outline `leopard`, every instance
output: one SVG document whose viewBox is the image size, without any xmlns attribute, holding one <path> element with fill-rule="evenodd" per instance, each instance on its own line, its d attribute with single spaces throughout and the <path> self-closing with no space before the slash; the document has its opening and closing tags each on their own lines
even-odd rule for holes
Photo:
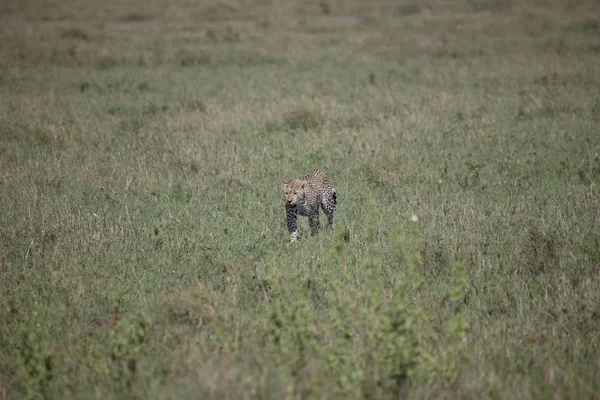
<svg viewBox="0 0 600 400">
<path fill-rule="evenodd" d="M 307 216 L 312 236 L 316 235 L 320 229 L 319 214 L 319 206 L 322 208 L 328 219 L 330 233 L 333 233 L 335 229 L 334 222 L 334 216 L 337 206 L 337 191 L 332 186 L 329 178 L 325 172 L 319 169 L 312 169 L 306 176 L 294 180 L 288 183 L 283 183 L 282 187 L 284 194 L 286 213 L 286 219 L 289 236 L 289 242 L 292 243 L 296 241 L 298 236 L 297 227 L 297 216 Z"/>
</svg>

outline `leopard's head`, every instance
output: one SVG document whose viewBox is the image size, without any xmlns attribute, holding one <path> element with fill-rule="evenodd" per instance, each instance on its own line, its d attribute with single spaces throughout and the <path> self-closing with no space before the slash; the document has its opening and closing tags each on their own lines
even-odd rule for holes
<svg viewBox="0 0 600 400">
<path fill-rule="evenodd" d="M 305 195 L 305 188 L 306 182 L 298 181 L 294 181 L 290 183 L 284 183 L 282 186 L 286 203 L 288 205 L 294 206 L 304 201 Z"/>
</svg>

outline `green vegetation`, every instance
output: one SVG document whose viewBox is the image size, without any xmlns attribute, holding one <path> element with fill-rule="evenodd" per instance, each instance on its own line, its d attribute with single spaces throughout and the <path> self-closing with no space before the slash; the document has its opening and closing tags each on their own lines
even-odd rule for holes
<svg viewBox="0 0 600 400">
<path fill-rule="evenodd" d="M 304 1 L 34 1 L 3 1 L 0 11 L 0 399 L 37 398 L 266 398 L 475 398 L 596 398 L 600 390 L 600 10 L 596 1 L 433 0 L 429 2 L 334 0 Z M 280 183 L 303 175 L 313 167 L 326 170 L 338 192 L 337 232 L 310 238 L 306 219 L 300 219 L 299 242 L 288 245 Z"/>
</svg>

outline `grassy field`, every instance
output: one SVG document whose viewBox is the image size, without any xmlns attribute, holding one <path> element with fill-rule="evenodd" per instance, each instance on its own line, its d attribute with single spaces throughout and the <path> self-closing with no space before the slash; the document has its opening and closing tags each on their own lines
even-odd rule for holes
<svg viewBox="0 0 600 400">
<path fill-rule="evenodd" d="M 38 398 L 245 399 L 351 398 L 600 399 L 600 6 L 594 1 L 433 0 L 428 2 L 379 0 L 277 1 L 8 0 L 0 3 L 0 399 Z M 326 170 L 338 192 L 337 231 L 311 238 L 305 217 L 300 220 L 299 242 L 288 244 L 281 185 L 314 168 Z"/>
</svg>

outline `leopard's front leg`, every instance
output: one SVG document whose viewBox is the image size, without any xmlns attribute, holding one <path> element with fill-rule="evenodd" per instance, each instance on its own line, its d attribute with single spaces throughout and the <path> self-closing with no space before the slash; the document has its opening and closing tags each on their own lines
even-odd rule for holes
<svg viewBox="0 0 600 400">
<path fill-rule="evenodd" d="M 317 234 L 320 226 L 319 217 L 319 210 L 320 209 L 316 208 L 316 211 L 309 214 L 308 216 L 309 220 L 309 224 L 311 231 L 311 233 L 313 236 Z"/>
<path fill-rule="evenodd" d="M 298 211 L 296 206 L 292 206 L 286 205 L 286 217 L 288 230 L 290 234 L 290 238 L 289 239 L 290 243 L 297 241 L 297 217 Z"/>
</svg>

